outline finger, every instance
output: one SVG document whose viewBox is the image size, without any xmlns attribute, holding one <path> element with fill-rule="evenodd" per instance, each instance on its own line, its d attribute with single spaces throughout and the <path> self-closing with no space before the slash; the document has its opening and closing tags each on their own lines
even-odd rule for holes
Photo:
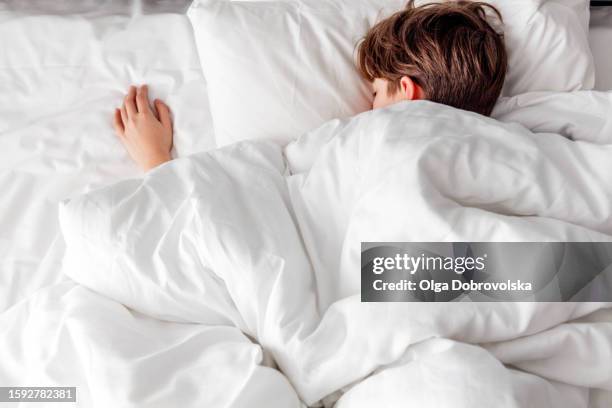
<svg viewBox="0 0 612 408">
<path fill-rule="evenodd" d="M 154 101 L 155 107 L 158 113 L 159 120 L 165 128 L 170 129 L 172 128 L 172 121 L 169 107 L 165 103 L 158 99 Z"/>
<path fill-rule="evenodd" d="M 119 110 L 120 110 L 120 114 L 124 128 L 127 125 L 128 121 L 128 115 L 124 104 Z"/>
<path fill-rule="evenodd" d="M 113 123 L 115 131 L 118 136 L 123 137 L 125 129 L 121 115 L 121 111 L 119 109 L 115 109 L 115 111 L 113 117 Z"/>
<path fill-rule="evenodd" d="M 151 113 L 151 109 L 149 104 L 148 93 L 148 89 L 147 85 L 143 85 L 137 89 L 136 100 L 136 105 L 139 113 Z"/>
<path fill-rule="evenodd" d="M 124 99 L 124 106 L 126 110 L 128 117 L 128 118 L 136 115 L 138 112 L 137 108 L 135 103 L 136 89 L 134 86 L 130 86 L 128 93 Z"/>
</svg>

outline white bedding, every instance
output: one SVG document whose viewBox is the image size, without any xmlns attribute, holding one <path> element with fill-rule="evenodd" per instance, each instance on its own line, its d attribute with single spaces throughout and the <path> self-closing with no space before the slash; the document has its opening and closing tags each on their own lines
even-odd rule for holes
<svg viewBox="0 0 612 408">
<path fill-rule="evenodd" d="M 605 114 L 612 108 L 612 93 L 581 92 L 572 94 L 534 94 L 503 101 L 494 114 L 508 124 L 428 102 L 405 103 L 343 121 L 333 120 L 282 150 L 272 143 L 249 142 L 175 161 L 152 171 L 144 181 L 129 180 L 66 202 L 59 214 L 68 248 L 63 271 L 80 284 L 147 315 L 172 321 L 238 327 L 269 351 L 305 403 L 340 397 L 339 407 L 368 407 L 364 394 L 393 408 L 412 401 L 418 406 L 497 407 L 590 407 L 590 389 L 612 390 L 610 359 L 612 343 L 611 303 L 520 303 L 364 304 L 360 302 L 360 241 L 426 240 L 608 241 L 612 239 L 612 161 L 612 118 Z M 599 285 L 611 278 L 612 271 L 590 284 Z M 406 387 L 399 387 L 403 378 L 411 380 Z M 580 119 L 589 125 L 571 127 Z M 283 384 L 277 393 L 288 393 Z M 469 387 L 478 378 L 478 388 Z"/>
<path fill-rule="evenodd" d="M 185 155 L 214 147 L 206 90 L 188 21 L 177 14 L 140 15 L 160 8 L 115 2 L 102 13 L 88 1 L 79 3 L 87 19 L 77 15 L 49 16 L 44 13 L 59 11 L 48 3 L 34 1 L 32 9 L 13 1 L 0 10 L 0 214 L 0 312 L 24 302 L 0 315 L 0 384 L 79 386 L 79 406 L 182 406 L 283 407 L 300 406 L 295 390 L 275 369 L 269 355 L 236 329 L 189 324 L 194 321 L 233 324 L 256 336 L 263 327 L 255 327 L 259 317 L 238 312 L 219 281 L 212 278 L 218 291 L 207 297 L 198 296 L 198 287 L 168 286 L 146 298 L 130 296 L 130 286 L 107 284 L 125 293 L 105 293 L 128 305 L 171 322 L 154 319 L 73 283 L 62 275 L 61 263 L 66 248 L 58 228 L 57 207 L 60 200 L 139 174 L 112 133 L 110 114 L 129 84 L 147 81 L 154 97 L 165 98 L 175 113 L 177 154 Z M 442 334 L 452 339 L 428 340 L 410 347 L 394 367 L 382 365 L 356 388 L 346 382 L 362 375 L 382 360 L 380 354 L 349 376 L 334 376 L 334 382 L 319 376 L 325 387 L 300 383 L 286 366 L 302 397 L 312 401 L 336 389 L 349 390 L 338 406 L 353 407 L 387 397 L 408 398 L 394 391 L 411 378 L 410 396 L 417 406 L 445 402 L 417 392 L 447 378 L 463 378 L 449 390 L 448 398 L 460 399 L 473 381 L 485 381 L 480 370 L 504 377 L 502 382 L 491 384 L 492 389 L 518 396 L 516 400 L 499 403 L 498 395 L 487 395 L 498 407 L 520 402 L 520 396 L 550 390 L 551 399 L 537 406 L 546 406 L 560 397 L 578 407 L 589 399 L 587 386 L 611 386 L 603 371 L 572 372 L 587 355 L 594 358 L 593 364 L 609 361 L 609 312 L 602 311 L 526 338 L 510 339 L 545 328 L 555 319 L 561 323 L 591 310 L 567 307 L 560 310 L 501 307 L 480 314 L 484 337 L 458 338 L 443 316 L 447 306 L 442 306 L 439 320 L 423 326 L 423 335 Z M 575 118 L 587 128 L 570 128 L 582 135 L 593 135 L 610 116 L 601 95 L 584 100 L 585 112 L 576 112 L 574 101 L 542 95 L 513 99 L 497 109 L 500 119 L 523 122 L 538 132 L 557 132 L 564 119 Z M 612 89 L 612 76 L 605 76 L 609 42 L 612 38 L 612 21 L 601 19 L 591 36 L 597 67 L 597 89 Z M 319 312 L 355 288 L 321 284 L 328 278 L 320 272 L 316 281 Z M 496 317 L 525 325 L 509 329 L 503 342 L 477 346 L 466 344 L 489 340 Z M 353 297 L 334 307 L 339 317 L 361 313 Z M 600 391 L 591 390 L 590 407 L 608 407 L 612 400 Z M 499 365 L 501 360 L 537 375 L 524 375 Z M 165 11 L 175 10 L 175 2 L 155 2 Z M 549 111 L 528 107 L 544 102 Z M 279 308 L 266 311 L 282 320 Z M 561 353 L 561 345 L 570 342 L 569 353 Z M 367 345 L 362 349 L 345 349 L 359 356 Z M 184 276 L 183 284 L 200 275 Z M 183 249 L 192 251 L 186 238 Z M 437 376 L 441 364 L 448 368 Z M 468 313 L 465 322 L 476 316 Z M 584 186 L 596 185 L 589 179 Z"/>
<path fill-rule="evenodd" d="M 108 117 L 128 85 L 145 80 L 151 84 L 153 96 L 166 97 L 177 115 L 177 146 L 183 154 L 209 149 L 215 145 L 204 80 L 201 74 L 189 23 L 184 16 L 172 14 L 143 16 L 143 12 L 184 10 L 188 2 L 158 2 L 154 5 L 108 1 L 102 9 L 98 3 L 78 2 L 69 7 L 35 1 L 7 2 L 0 9 L 0 144 L 0 183 L 4 188 L 0 200 L 0 312 L 37 289 L 62 279 L 58 271 L 63 250 L 55 216 L 57 203 L 63 198 L 137 173 L 113 135 Z M 597 90 L 612 89 L 612 67 L 608 45 L 612 37 L 612 13 L 609 8 L 601 8 L 592 14 L 591 41 L 597 69 Z"/>
<path fill-rule="evenodd" d="M 117 303 L 71 282 L 66 282 L 42 289 L 25 302 L 0 316 L 1 327 L 0 334 L 0 382 L 3 386 L 18 385 L 77 386 L 77 404 L 57 404 L 57 406 L 100 407 L 251 407 L 255 406 L 281 408 L 299 407 L 297 397 L 286 379 L 275 370 L 260 364 L 271 360 L 262 354 L 261 348 L 253 343 L 236 328 L 181 324 L 156 320 L 132 311 Z M 41 403 L 21 403 L 19 407 L 41 407 Z M 12 408 L 16 404 L 4 404 L 0 402 L 0 407 Z"/>
<path fill-rule="evenodd" d="M 0 312 L 35 290 L 62 279 L 60 272 L 63 243 L 58 234 L 57 203 L 71 194 L 85 191 L 119 179 L 139 174 L 114 136 L 111 125 L 111 115 L 129 84 L 149 82 L 153 96 L 167 100 L 174 113 L 177 152 L 182 155 L 214 147 L 205 83 L 200 68 L 190 27 L 186 17 L 177 13 L 130 17 L 118 15 L 108 15 L 85 18 L 77 15 L 58 16 L 40 15 L 29 16 L 13 11 L 0 12 L 0 187 Z"/>
</svg>

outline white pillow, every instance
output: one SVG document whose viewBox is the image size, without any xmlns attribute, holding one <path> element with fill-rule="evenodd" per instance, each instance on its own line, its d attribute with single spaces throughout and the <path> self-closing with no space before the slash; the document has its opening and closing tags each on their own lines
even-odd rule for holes
<svg viewBox="0 0 612 408">
<path fill-rule="evenodd" d="M 593 89 L 595 82 L 595 66 L 588 39 L 589 31 L 589 1 L 583 0 L 491 0 L 490 3 L 498 7 L 504 19 L 504 31 L 509 60 L 507 77 L 503 92 L 504 96 L 515 96 L 523 93 L 539 91 L 569 91 Z"/>
<path fill-rule="evenodd" d="M 356 70 L 354 57 L 357 43 L 375 22 L 404 6 L 406 0 L 294 0 L 255 2 L 228 2 L 224 0 L 196 0 L 187 12 L 194 28 L 203 71 L 209 85 L 209 95 L 217 143 L 223 145 L 246 139 L 268 138 L 285 143 L 332 118 L 350 116 L 371 108 L 371 91 Z M 505 17 L 505 29 L 509 54 L 509 72 L 504 94 L 514 95 L 530 91 L 564 91 L 593 88 L 594 82 L 593 60 L 588 43 L 588 0 L 493 0 Z"/>
</svg>

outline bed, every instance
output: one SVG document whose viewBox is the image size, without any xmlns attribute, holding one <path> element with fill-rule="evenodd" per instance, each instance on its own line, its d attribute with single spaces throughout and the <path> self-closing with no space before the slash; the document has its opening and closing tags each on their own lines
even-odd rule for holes
<svg viewBox="0 0 612 408">
<path fill-rule="evenodd" d="M 61 273 L 65 247 L 59 228 L 58 205 L 63 199 L 109 185 L 120 179 L 139 177 L 139 173 L 112 132 L 111 115 L 129 85 L 146 81 L 151 85 L 152 96 L 166 100 L 173 110 L 175 123 L 175 155 L 184 156 L 213 149 L 217 146 L 207 96 L 207 84 L 201 69 L 190 23 L 184 13 L 189 1 L 124 2 L 120 1 L 59 3 L 8 1 L 0 5 L 0 184 L 0 313 L 4 313 L 5 323 L 28 318 L 27 308 L 16 312 L 13 306 L 39 295 L 35 302 L 50 310 L 66 305 L 76 311 L 84 303 L 79 300 L 92 295 L 85 289 L 75 289 L 71 280 Z M 82 394 L 82 407 L 95 402 L 108 407 L 122 398 L 137 405 L 150 383 L 158 385 L 161 396 L 149 406 L 164 406 L 175 401 L 176 392 L 194 392 L 201 404 L 211 406 L 249 406 L 250 401 L 259 401 L 260 406 L 300 406 L 289 385 L 261 352 L 251 347 L 248 339 L 238 333 L 223 333 L 218 336 L 235 336 L 236 348 L 226 358 L 242 357 L 245 363 L 221 373 L 202 371 L 203 381 L 217 381 L 217 377 L 238 378 L 246 384 L 234 398 L 216 395 L 212 400 L 204 390 L 193 391 L 199 382 L 194 379 L 178 379 L 174 388 L 165 384 L 168 378 L 150 373 L 168 366 L 178 372 L 216 363 L 216 356 L 192 360 L 188 358 L 191 347 L 209 346 L 206 329 L 148 318 L 136 312 L 128 312 L 101 296 L 93 309 L 82 311 L 100 317 L 108 312 L 129 335 L 131 327 L 140 340 L 130 346 L 126 337 L 105 338 L 81 355 L 91 359 L 82 367 L 68 365 L 66 369 L 87 370 L 104 367 L 104 350 L 116 347 L 120 352 L 107 356 L 119 359 L 122 354 L 135 356 L 135 348 L 142 347 L 142 356 L 164 349 L 169 353 L 149 365 L 138 366 L 138 356 L 124 364 L 131 366 L 131 378 L 115 380 L 103 374 L 97 379 L 107 387 L 117 386 L 117 399 L 101 394 L 90 384 L 73 384 L 87 391 Z M 598 6 L 592 9 L 589 38 L 595 63 L 596 90 L 612 90 L 612 53 L 608 50 L 612 37 L 612 7 Z M 161 333 L 157 324 L 166 327 L 169 335 L 147 350 L 151 336 Z M 287 390 L 271 402 L 261 395 L 267 388 Z M 96 326 L 82 328 L 82 332 L 95 337 Z M 243 372 L 250 369 L 259 374 L 260 382 Z M 59 339 L 51 339 L 48 347 L 61 347 Z M 601 407 L 606 406 L 605 396 L 594 396 L 593 401 L 599 398 Z M 132 381 L 131 388 L 117 384 L 122 380 Z M 34 383 L 50 381 L 45 377 L 31 379 Z"/>
<path fill-rule="evenodd" d="M 184 15 L 177 14 L 187 9 L 188 1 L 146 3 L 144 8 L 138 3 L 110 2 L 104 7 L 89 3 L 80 3 L 76 6 L 51 6 L 37 2 L 8 2 L 2 11 L 2 90 L 0 94 L 2 110 L 2 184 L 6 189 L 0 204 L 2 271 L 0 290 L 0 310 L 5 310 L 33 291 L 62 279 L 58 273 L 63 251 L 54 215 L 58 201 L 72 194 L 96 188 L 124 177 L 137 176 L 137 170 L 130 162 L 108 126 L 109 115 L 128 85 L 147 79 L 154 84 L 152 97 L 165 97 L 176 109 L 177 153 L 188 154 L 212 148 L 215 144 L 206 94 L 206 82 L 201 73 L 189 23 Z M 590 40 L 596 66 L 596 90 L 612 90 L 612 56 L 607 43 L 612 37 L 612 7 L 600 6 L 592 9 Z"/>
</svg>

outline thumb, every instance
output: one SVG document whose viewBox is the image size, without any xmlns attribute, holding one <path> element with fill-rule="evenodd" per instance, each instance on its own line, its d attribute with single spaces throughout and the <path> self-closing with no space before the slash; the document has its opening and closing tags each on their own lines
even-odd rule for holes
<svg viewBox="0 0 612 408">
<path fill-rule="evenodd" d="M 158 113 L 159 119 L 163 126 L 170 129 L 172 128 L 172 121 L 169 107 L 162 101 L 157 98 L 154 102 L 156 109 Z"/>
</svg>

